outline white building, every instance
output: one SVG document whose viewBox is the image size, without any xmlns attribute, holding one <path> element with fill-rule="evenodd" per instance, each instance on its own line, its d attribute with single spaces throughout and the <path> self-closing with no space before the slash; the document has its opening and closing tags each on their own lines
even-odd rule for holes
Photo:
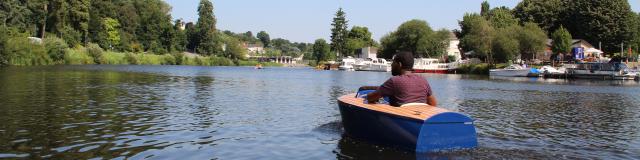
<svg viewBox="0 0 640 160">
<path fill-rule="evenodd" d="M 247 49 L 249 53 L 260 54 L 261 54 L 265 52 L 264 48 L 262 44 L 247 44 L 245 43 L 244 45 Z"/>
<path fill-rule="evenodd" d="M 373 47 L 367 47 L 359 49 L 361 50 L 360 54 L 358 54 L 356 58 L 365 58 L 363 59 L 370 58 L 377 58 L 377 48 Z"/>
<path fill-rule="evenodd" d="M 447 49 L 447 55 L 449 56 L 453 56 L 456 58 L 452 61 L 457 61 L 461 59 L 461 52 L 458 46 L 460 42 L 460 41 L 456 36 L 455 34 L 451 33 L 450 36 L 449 41 L 449 45 Z"/>
</svg>

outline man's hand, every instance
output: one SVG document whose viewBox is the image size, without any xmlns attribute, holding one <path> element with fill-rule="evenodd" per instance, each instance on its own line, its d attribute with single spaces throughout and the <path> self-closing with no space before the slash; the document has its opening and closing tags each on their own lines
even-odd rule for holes
<svg viewBox="0 0 640 160">
<path fill-rule="evenodd" d="M 382 98 L 381 94 L 377 91 L 373 91 L 375 92 L 372 92 L 368 94 L 367 95 L 366 97 L 367 99 L 370 104 L 374 104 L 377 103 L 380 98 Z"/>
</svg>

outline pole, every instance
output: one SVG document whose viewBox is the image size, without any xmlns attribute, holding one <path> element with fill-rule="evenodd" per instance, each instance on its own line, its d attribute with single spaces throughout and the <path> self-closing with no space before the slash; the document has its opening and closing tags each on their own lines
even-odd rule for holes
<svg viewBox="0 0 640 160">
<path fill-rule="evenodd" d="M 46 26 L 46 20 L 48 11 L 48 7 L 46 3 L 44 5 L 44 11 L 43 22 L 41 32 L 41 39 L 44 39 L 45 37 L 45 36 L 46 30 L 45 32 Z"/>
</svg>

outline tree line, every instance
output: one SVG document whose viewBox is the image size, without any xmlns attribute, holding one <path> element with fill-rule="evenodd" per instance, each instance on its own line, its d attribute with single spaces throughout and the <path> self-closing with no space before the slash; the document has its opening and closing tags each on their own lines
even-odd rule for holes
<svg viewBox="0 0 640 160">
<path fill-rule="evenodd" d="M 180 19 L 173 21 L 170 14 L 171 6 L 162 0 L 9 0 L 5 0 L 0 5 L 0 28 L 3 33 L 0 37 L 0 65 L 6 65 L 11 63 L 11 59 L 19 59 L 28 55 L 33 55 L 32 51 L 20 48 L 33 48 L 24 44 L 14 44 L 11 40 L 33 37 L 43 38 L 45 44 L 55 43 L 59 48 L 54 48 L 55 55 L 45 56 L 51 48 L 44 46 L 41 56 L 44 65 L 49 61 L 62 61 L 60 57 L 64 57 L 65 48 L 87 47 L 93 44 L 105 50 L 120 52 L 166 54 L 175 54 L 187 51 L 196 53 L 203 56 L 211 56 L 222 57 L 234 60 L 243 59 L 248 52 L 243 45 L 253 43 L 262 44 L 266 47 L 274 46 L 267 51 L 277 56 L 288 55 L 300 55 L 303 49 L 309 50 L 306 43 L 292 43 L 284 39 L 277 39 L 271 40 L 268 34 L 264 31 L 259 32 L 256 38 L 251 32 L 243 33 L 234 33 L 230 31 L 221 31 L 216 28 L 216 21 L 213 4 L 208 0 L 201 0 L 198 6 L 198 22 L 185 22 Z M 7 48 L 3 46 L 19 46 L 11 48 Z M 15 50 L 23 50 L 24 54 Z"/>
<path fill-rule="evenodd" d="M 588 0 L 524 0 L 512 9 L 503 6 L 490 9 L 489 3 L 485 1 L 481 5 L 481 13 L 467 13 L 459 23 L 461 29 L 455 31 L 456 35 L 461 38 L 460 48 L 466 52 L 472 51 L 476 57 L 484 58 L 491 62 L 505 62 L 519 58 L 526 60 L 541 58 L 535 57 L 536 53 L 544 52 L 548 37 L 552 40 L 551 49 L 554 56 L 558 54 L 567 54 L 571 52 L 572 39 L 583 39 L 593 44 L 597 47 L 601 44 L 602 50 L 611 56 L 616 53 L 620 53 L 624 44 L 625 52 L 628 47 L 638 51 L 640 44 L 640 15 L 632 11 L 627 0 L 592 1 Z"/>
</svg>

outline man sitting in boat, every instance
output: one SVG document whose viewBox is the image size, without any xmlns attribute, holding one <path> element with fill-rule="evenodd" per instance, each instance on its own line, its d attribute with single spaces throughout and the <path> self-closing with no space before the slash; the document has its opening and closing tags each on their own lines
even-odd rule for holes
<svg viewBox="0 0 640 160">
<path fill-rule="evenodd" d="M 399 106 L 410 103 L 425 103 L 434 106 L 438 105 L 436 99 L 427 80 L 420 76 L 412 73 L 414 61 L 413 53 L 409 52 L 401 52 L 394 55 L 392 65 L 392 77 L 379 87 L 370 87 L 371 90 L 375 89 L 376 91 L 368 94 L 367 98 L 370 103 L 375 103 L 382 97 L 389 97 L 390 105 L 395 106 Z"/>
</svg>

